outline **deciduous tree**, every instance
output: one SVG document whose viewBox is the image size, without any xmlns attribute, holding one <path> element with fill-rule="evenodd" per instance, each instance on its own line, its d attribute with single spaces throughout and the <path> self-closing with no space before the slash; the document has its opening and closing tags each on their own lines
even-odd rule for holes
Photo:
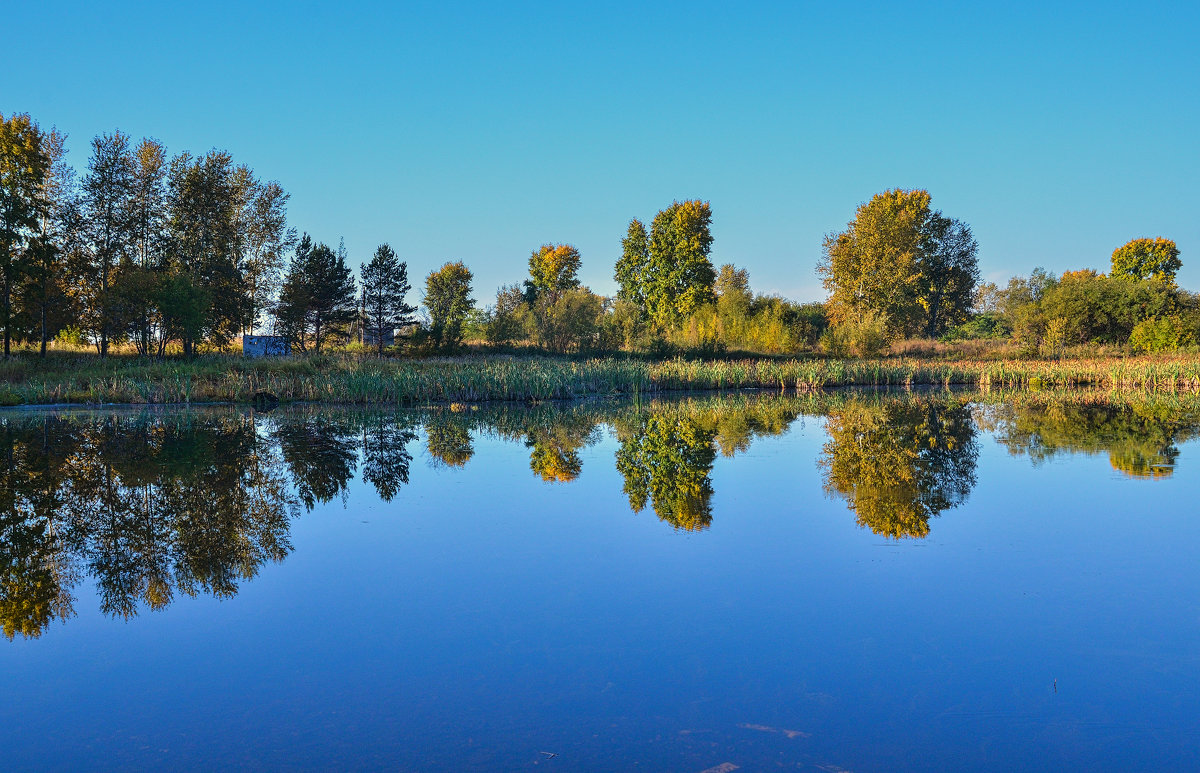
<svg viewBox="0 0 1200 773">
<path fill-rule="evenodd" d="M 12 296 L 24 272 L 27 242 L 38 225 L 43 189 L 52 164 L 43 145 L 43 133 L 28 114 L 15 114 L 6 118 L 0 113 L 0 323 L 3 327 L 3 345 L 5 359 L 10 355 L 13 319 Z"/>
<path fill-rule="evenodd" d="M 445 264 L 427 276 L 424 303 L 429 315 L 431 336 L 435 344 L 442 349 L 453 348 L 461 342 L 463 324 L 474 302 L 470 295 L 473 276 L 469 269 L 460 261 Z"/>
<path fill-rule="evenodd" d="M 1154 278 L 1174 282 L 1175 275 L 1181 266 L 1180 253 L 1174 241 L 1163 238 L 1142 238 L 1132 240 L 1114 251 L 1111 258 L 1112 275 L 1140 279 Z"/>
</svg>

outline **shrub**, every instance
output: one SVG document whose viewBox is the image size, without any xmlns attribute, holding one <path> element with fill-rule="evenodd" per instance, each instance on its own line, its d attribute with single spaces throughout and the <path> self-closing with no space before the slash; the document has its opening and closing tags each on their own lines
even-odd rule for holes
<svg viewBox="0 0 1200 773">
<path fill-rule="evenodd" d="M 1179 316 L 1152 318 L 1141 321 L 1133 329 L 1129 338 L 1129 344 L 1136 352 L 1155 353 L 1174 350 L 1195 343 L 1194 331 L 1188 329 Z"/>
<path fill-rule="evenodd" d="M 879 356 L 888 345 L 890 340 L 888 332 L 886 315 L 875 312 L 869 312 L 858 320 L 830 328 L 821 336 L 820 345 L 824 352 L 835 357 L 846 357 L 850 352 L 861 358 L 869 358 Z"/>
</svg>

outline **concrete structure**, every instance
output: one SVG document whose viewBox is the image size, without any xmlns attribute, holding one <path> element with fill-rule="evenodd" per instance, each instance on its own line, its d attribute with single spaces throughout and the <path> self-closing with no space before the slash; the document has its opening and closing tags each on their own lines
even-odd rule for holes
<svg viewBox="0 0 1200 773">
<path fill-rule="evenodd" d="M 242 337 L 243 357 L 290 356 L 290 344 L 284 336 L 269 336 L 263 335 L 255 336 L 247 335 Z"/>
<path fill-rule="evenodd" d="M 373 331 L 365 330 L 363 333 L 362 343 L 366 346 L 371 347 L 378 347 L 378 340 Z M 394 345 L 396 337 L 394 329 L 385 329 L 383 332 L 383 342 L 384 346 L 390 346 Z"/>
</svg>

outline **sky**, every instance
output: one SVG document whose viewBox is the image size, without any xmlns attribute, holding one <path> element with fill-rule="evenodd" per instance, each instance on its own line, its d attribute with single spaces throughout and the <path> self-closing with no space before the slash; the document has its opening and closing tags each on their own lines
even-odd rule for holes
<svg viewBox="0 0 1200 773">
<path fill-rule="evenodd" d="M 1107 270 L 1112 250 L 1132 238 L 1164 235 L 1181 249 L 1180 284 L 1200 291 L 1200 3 L 732 3 L 369 3 L 139 3 L 113 2 L 10 3 L 4 10 L 5 65 L 0 68 L 0 113 L 24 112 L 67 133 L 72 164 L 85 168 L 92 136 L 115 130 L 162 140 L 171 152 L 223 149 L 290 192 L 290 224 L 334 246 L 342 238 L 355 267 L 385 241 L 407 262 L 413 287 L 442 262 L 462 259 L 475 273 L 475 298 L 486 306 L 499 285 L 525 279 L 529 253 L 543 243 L 572 243 L 582 253 L 581 281 L 604 294 L 614 293 L 613 268 L 629 219 L 648 220 L 674 200 L 702 198 L 713 205 L 713 264 L 731 262 L 749 269 L 753 289 L 807 301 L 825 297 L 815 272 L 824 235 L 844 228 L 859 203 L 888 188 L 926 188 L 936 209 L 970 224 L 977 238 L 982 276 L 1001 283 L 1040 265 L 1054 272 L 1086 267 Z"/>
</svg>

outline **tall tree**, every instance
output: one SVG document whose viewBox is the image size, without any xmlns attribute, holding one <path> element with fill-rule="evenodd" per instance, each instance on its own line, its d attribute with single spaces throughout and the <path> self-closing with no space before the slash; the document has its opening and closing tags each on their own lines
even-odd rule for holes
<svg viewBox="0 0 1200 773">
<path fill-rule="evenodd" d="M 122 258 L 127 258 L 132 250 L 131 237 L 132 233 L 134 178 L 129 136 L 117 130 L 94 138 L 92 142 L 92 155 L 82 184 L 90 259 L 90 280 L 92 287 L 87 299 L 90 326 L 95 334 L 101 356 L 107 356 L 110 338 L 117 331 L 109 291 L 115 269 Z"/>
<path fill-rule="evenodd" d="M 242 323 L 243 332 L 253 332 L 261 316 L 268 311 L 280 288 L 285 253 L 296 243 L 296 231 L 286 226 L 286 205 L 290 197 L 277 182 L 262 182 L 256 179 L 248 167 L 240 166 L 236 174 L 237 184 L 242 197 L 239 218 L 239 268 L 245 287 L 245 305 Z"/>
<path fill-rule="evenodd" d="M 7 118 L 0 114 L 0 322 L 3 326 L 3 346 L 5 359 L 10 356 L 13 319 L 12 296 L 23 273 L 26 242 L 38 224 L 44 182 L 50 170 L 51 162 L 44 149 L 42 132 L 28 114 L 14 114 Z"/>
<path fill-rule="evenodd" d="M 314 244 L 306 233 L 298 245 L 282 290 L 276 314 L 277 321 L 283 331 L 302 351 L 307 350 L 307 343 L 310 338 L 317 354 L 329 338 L 345 338 L 348 326 L 356 316 L 355 283 L 346 261 L 344 246 L 335 251 L 323 243 Z"/>
<path fill-rule="evenodd" d="M 966 321 L 974 301 L 975 289 L 980 277 L 977 259 L 978 246 L 968 225 L 958 220 L 945 217 L 935 211 L 927 221 L 922 236 L 922 248 L 919 259 L 920 275 L 916 292 L 918 301 L 925 312 L 925 335 L 930 338 L 939 337 L 953 326 Z"/>
<path fill-rule="evenodd" d="M 160 289 L 161 274 L 166 260 L 167 234 L 167 179 L 168 163 L 164 145 L 156 140 L 144 137 L 132 151 L 132 202 L 130 224 L 133 250 L 131 258 L 119 280 L 126 297 L 133 337 L 139 353 L 148 354 L 161 346 L 154 340 L 156 332 L 161 335 L 162 322 L 160 311 L 152 301 Z"/>
<path fill-rule="evenodd" d="M 172 159 L 168 175 L 170 215 L 169 226 L 172 262 L 171 271 L 186 274 L 194 287 L 203 292 L 209 303 L 205 313 L 204 335 L 218 344 L 225 343 L 240 330 L 244 310 L 247 304 L 245 287 L 237 264 L 239 255 L 239 218 L 242 199 L 231 156 L 226 152 L 214 150 L 198 158 L 184 152 Z M 184 354 L 191 355 L 198 340 L 190 337 L 183 339 Z"/>
<path fill-rule="evenodd" d="M 1181 266 L 1180 254 L 1175 242 L 1164 238 L 1142 238 L 1132 240 L 1114 251 L 1111 260 L 1113 276 L 1125 276 L 1137 280 L 1151 278 L 1162 279 L 1173 283 L 1176 273 Z"/>
<path fill-rule="evenodd" d="M 74 171 L 66 161 L 65 135 L 53 128 L 43 136 L 44 151 L 49 165 L 39 196 L 38 226 L 28 246 L 27 279 L 23 289 L 23 306 L 32 323 L 31 328 L 37 330 L 40 343 L 40 356 L 45 356 L 49 339 L 69 318 L 69 304 L 66 295 L 66 257 L 78 251 L 82 221 Z"/>
<path fill-rule="evenodd" d="M 711 233 L 711 206 L 706 202 L 693 200 L 675 203 L 657 214 L 651 225 L 649 240 L 649 272 L 646 299 L 651 318 L 660 325 L 667 326 L 693 313 L 700 305 L 713 302 L 714 269 L 709 257 L 713 240 Z"/>
<path fill-rule="evenodd" d="M 618 299 L 629 302 L 644 315 L 647 309 L 647 285 L 649 269 L 649 238 L 644 224 L 636 218 L 629 223 L 626 236 L 622 240 L 622 255 L 615 266 L 615 278 L 618 284 Z"/>
<path fill-rule="evenodd" d="M 530 279 L 526 281 L 527 297 L 532 301 L 548 296 L 551 303 L 562 293 L 579 285 L 577 276 L 581 263 L 580 253 L 574 246 L 567 244 L 547 244 L 532 252 L 529 262 Z"/>
<path fill-rule="evenodd" d="M 931 197 L 927 191 L 897 189 L 874 195 L 870 201 L 860 205 L 845 231 L 827 236 L 818 272 L 830 294 L 827 305 L 832 323 L 858 322 L 877 314 L 885 314 L 890 332 L 901 335 L 938 334 L 963 317 L 969 308 L 978 277 L 977 246 L 966 224 L 946 218 L 930 207 Z"/>
<path fill-rule="evenodd" d="M 410 288 L 407 276 L 407 263 L 399 261 L 392 247 L 385 243 L 377 248 L 370 262 L 361 267 L 362 286 L 361 290 L 366 332 L 375 339 L 380 357 L 383 353 L 385 335 L 396 328 L 411 323 L 415 307 L 406 304 L 405 297 Z"/>
<path fill-rule="evenodd" d="M 462 262 L 445 263 L 440 269 L 432 272 L 427 276 L 424 303 L 429 315 L 433 341 L 439 348 L 446 349 L 455 347 L 462 341 L 463 324 L 475 301 L 470 296 L 473 275 Z"/>
</svg>

